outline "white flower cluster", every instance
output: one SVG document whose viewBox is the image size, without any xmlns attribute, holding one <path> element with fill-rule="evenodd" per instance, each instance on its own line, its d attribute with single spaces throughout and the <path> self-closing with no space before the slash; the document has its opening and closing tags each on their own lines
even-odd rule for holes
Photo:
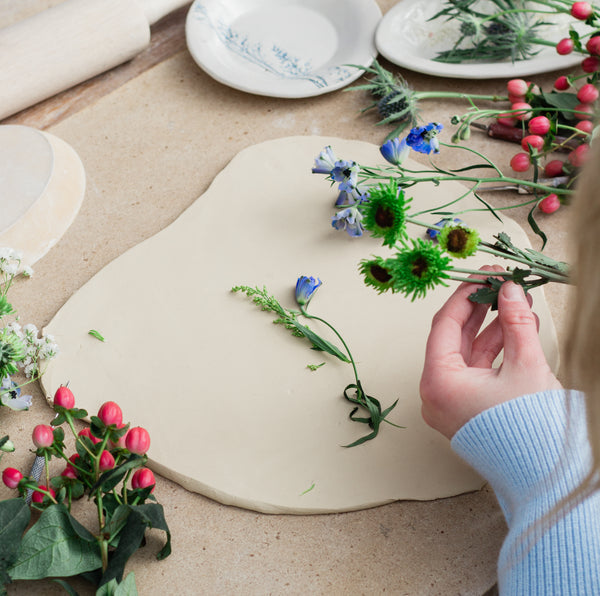
<svg viewBox="0 0 600 596">
<path fill-rule="evenodd" d="M 22 368 L 27 378 L 31 378 L 37 375 L 39 371 L 39 361 L 48 360 L 53 358 L 59 353 L 59 348 L 54 338 L 51 334 L 39 336 L 38 328 L 33 324 L 28 324 L 22 327 L 18 321 L 10 322 L 5 329 L 19 338 L 24 345 L 26 350 L 25 358 L 17 364 Z"/>
<path fill-rule="evenodd" d="M 8 247 L 0 247 L 0 272 L 4 278 L 5 283 L 17 275 L 21 266 L 22 256 L 21 252 Z M 29 277 L 34 273 L 30 266 L 24 266 L 22 272 L 24 276 Z"/>
</svg>

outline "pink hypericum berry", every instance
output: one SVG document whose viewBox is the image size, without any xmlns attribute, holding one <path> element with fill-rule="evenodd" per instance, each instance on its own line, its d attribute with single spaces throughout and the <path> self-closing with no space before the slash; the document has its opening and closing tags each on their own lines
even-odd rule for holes
<svg viewBox="0 0 600 596">
<path fill-rule="evenodd" d="M 99 469 L 103 472 L 114 468 L 115 460 L 112 454 L 108 450 L 103 450 L 100 456 L 99 463 Z"/>
<path fill-rule="evenodd" d="M 587 83 L 582 86 L 577 93 L 577 98 L 580 102 L 587 103 L 592 103 L 597 100 L 600 94 L 596 86 L 590 83 Z"/>
<path fill-rule="evenodd" d="M 571 9 L 571 15 L 576 19 L 585 21 L 587 19 L 593 14 L 593 8 L 588 2 L 578 1 L 572 4 Z"/>
<path fill-rule="evenodd" d="M 562 91 L 567 90 L 570 86 L 569 79 L 565 76 L 563 75 L 558 77 L 554 83 L 554 88 L 557 90 Z"/>
<path fill-rule="evenodd" d="M 39 448 L 43 448 L 51 446 L 54 441 L 54 436 L 52 427 L 48 425 L 37 425 L 33 430 L 32 435 L 32 439 L 35 446 Z"/>
<path fill-rule="evenodd" d="M 537 116 L 528 121 L 528 129 L 531 134 L 538 135 L 544 135 L 548 133 L 550 129 L 551 123 L 549 119 L 545 116 Z"/>
<path fill-rule="evenodd" d="M 600 59 L 595 56 L 589 56 L 582 60 L 581 65 L 582 70 L 587 73 L 592 73 L 600 70 Z"/>
<path fill-rule="evenodd" d="M 150 469 L 146 468 L 140 468 L 133 474 L 131 482 L 134 489 L 142 489 L 156 484 L 155 478 L 153 473 Z M 154 488 L 150 491 L 153 492 Z"/>
<path fill-rule="evenodd" d="M 544 143 L 544 139 L 539 135 L 531 134 L 533 135 L 528 135 L 523 138 L 521 142 L 522 147 L 525 151 L 529 151 L 529 146 L 540 151 L 543 147 Z"/>
<path fill-rule="evenodd" d="M 563 175 L 563 161 L 556 159 L 550 161 L 545 165 L 544 172 L 545 176 L 551 178 Z"/>
<path fill-rule="evenodd" d="M 35 488 L 32 494 L 32 502 L 40 504 L 42 503 L 44 498 L 46 495 L 40 492 Z M 48 492 L 55 498 L 56 494 L 52 488 L 49 488 L 44 485 L 40 485 L 39 488 Z"/>
<path fill-rule="evenodd" d="M 592 37 L 587 41 L 586 46 L 586 50 L 592 55 L 600 55 L 600 36 L 597 35 Z"/>
<path fill-rule="evenodd" d="M 518 120 L 526 120 L 530 117 L 530 113 L 532 108 L 531 105 L 525 102 L 517 102 L 512 104 L 511 109 L 516 111 L 511 115 Z"/>
<path fill-rule="evenodd" d="M 150 437 L 148 431 L 141 427 L 134 427 L 128 431 L 126 439 L 126 447 L 130 452 L 142 455 L 146 453 L 150 446 Z"/>
<path fill-rule="evenodd" d="M 517 123 L 517 119 L 509 115 L 505 114 L 500 114 L 496 119 L 497 122 L 502 125 L 510 127 L 514 127 Z"/>
<path fill-rule="evenodd" d="M 117 426 L 122 425 L 122 420 L 123 416 L 121 408 L 115 402 L 109 401 L 103 404 L 100 408 L 98 412 L 98 416 L 104 424 L 108 426 L 113 424 Z"/>
<path fill-rule="evenodd" d="M 529 168 L 530 164 L 530 157 L 528 153 L 524 153 L 520 152 L 513 156 L 510 162 L 510 165 L 513 170 L 517 172 L 524 172 Z"/>
<path fill-rule="evenodd" d="M 582 120 L 575 125 L 575 128 L 583 132 L 584 133 L 590 134 L 593 130 L 594 126 L 591 120 Z"/>
<path fill-rule="evenodd" d="M 2 477 L 3 482 L 8 488 L 13 489 L 17 488 L 20 481 L 23 477 L 23 475 L 19 470 L 10 467 L 3 470 Z"/>
<path fill-rule="evenodd" d="M 562 38 L 556 45 L 556 49 L 557 53 L 561 55 L 565 55 L 569 54 L 573 51 L 574 47 L 574 43 L 572 39 L 568 38 Z"/>
<path fill-rule="evenodd" d="M 594 109 L 592 105 L 587 103 L 581 103 L 574 107 L 576 111 L 574 114 L 575 118 L 579 120 L 584 120 L 591 119 L 594 114 Z"/>
<path fill-rule="evenodd" d="M 60 386 L 57 390 L 54 396 L 54 405 L 63 407 L 68 409 L 72 409 L 75 404 L 75 400 L 74 396 L 72 392 L 68 387 L 64 386 Z"/>
<path fill-rule="evenodd" d="M 588 156 L 589 149 L 589 145 L 584 143 L 579 146 L 568 155 L 568 160 L 574 167 L 579 168 L 583 166 Z"/>
<path fill-rule="evenodd" d="M 517 95 L 510 93 L 508 95 L 508 99 L 511 104 L 517 103 L 520 102 L 525 102 L 525 96 L 523 95 Z"/>
<path fill-rule="evenodd" d="M 78 432 L 78 436 L 83 437 L 87 437 L 94 444 L 100 443 L 100 439 L 96 437 L 92 434 L 90 428 L 86 427 Z"/>
<path fill-rule="evenodd" d="M 528 90 L 528 85 L 526 81 L 522 79 L 510 79 L 507 84 L 507 89 L 508 93 L 516 96 L 520 96 L 524 97 Z"/>
<path fill-rule="evenodd" d="M 549 214 L 553 213 L 553 212 L 557 211 L 560 206 L 560 200 L 556 194 L 552 193 L 539 202 L 538 207 L 543 212 Z"/>
<path fill-rule="evenodd" d="M 120 448 L 125 449 L 126 447 L 126 439 L 128 432 L 129 431 L 127 431 L 119 439 L 116 443 L 113 441 L 109 440 L 109 444 L 111 448 Z M 118 427 L 119 429 L 124 427 L 125 425 L 123 424 Z"/>
<path fill-rule="evenodd" d="M 71 466 L 67 465 L 61 474 L 61 476 L 62 476 L 69 479 L 73 479 L 73 480 L 77 478 L 77 473 L 75 469 Z"/>
</svg>

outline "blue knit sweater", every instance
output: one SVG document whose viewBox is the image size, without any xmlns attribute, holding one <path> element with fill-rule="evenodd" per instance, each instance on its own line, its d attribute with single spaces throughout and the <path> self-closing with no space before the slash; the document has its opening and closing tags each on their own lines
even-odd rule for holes
<svg viewBox="0 0 600 596">
<path fill-rule="evenodd" d="M 484 411 L 461 428 L 452 439 L 452 448 L 488 481 L 494 490 L 507 521 L 509 530 L 498 560 L 498 580 L 501 595 L 537 596 L 600 595 L 600 492 L 579 500 L 567 513 L 548 520 L 544 517 L 559 501 L 577 487 L 591 468 L 591 451 L 588 443 L 584 396 L 579 392 L 558 390 L 526 395 Z"/>
</svg>

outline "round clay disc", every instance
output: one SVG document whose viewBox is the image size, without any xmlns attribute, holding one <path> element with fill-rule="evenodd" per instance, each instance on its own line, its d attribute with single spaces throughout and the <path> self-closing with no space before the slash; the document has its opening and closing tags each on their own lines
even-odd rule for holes
<svg viewBox="0 0 600 596">
<path fill-rule="evenodd" d="M 56 136 L 23 125 L 2 125 L 0 129 L 0 246 L 6 246 L 22 252 L 22 265 L 32 265 L 42 257 L 57 243 L 73 221 L 83 200 L 85 189 L 85 172 L 81 161 L 74 149 Z"/>
</svg>

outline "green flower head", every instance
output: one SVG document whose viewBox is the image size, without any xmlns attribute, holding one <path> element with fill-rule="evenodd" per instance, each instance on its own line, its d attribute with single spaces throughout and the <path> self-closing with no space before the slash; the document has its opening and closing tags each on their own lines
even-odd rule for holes
<svg viewBox="0 0 600 596">
<path fill-rule="evenodd" d="M 380 184 L 376 187 L 369 189 L 369 200 L 363 206 L 364 213 L 363 226 L 370 231 L 372 236 L 378 238 L 383 238 L 383 244 L 392 247 L 400 239 L 407 235 L 405 229 L 407 210 L 411 199 L 406 199 L 404 191 L 398 185 L 396 180 L 391 179 L 388 184 Z"/>
<path fill-rule="evenodd" d="M 392 260 L 377 256 L 372 259 L 365 259 L 360 262 L 359 269 L 360 273 L 364 276 L 364 281 L 366 285 L 375 288 L 380 294 L 388 290 L 393 289 L 393 278 L 391 266 Z"/>
<path fill-rule="evenodd" d="M 465 258 L 473 255 L 477 251 L 479 240 L 479 235 L 477 231 L 463 226 L 459 225 L 447 225 L 443 227 L 439 234 L 438 238 L 440 247 L 454 257 L 459 258 Z"/>
<path fill-rule="evenodd" d="M 14 374 L 18 371 L 17 362 L 23 360 L 26 352 L 25 347 L 19 338 L 14 333 L 5 331 L 0 336 L 0 379 Z"/>
<path fill-rule="evenodd" d="M 449 278 L 448 271 L 452 269 L 450 257 L 444 254 L 439 247 L 431 242 L 420 239 L 411 239 L 413 246 L 397 254 L 395 258 L 391 260 L 391 271 L 393 279 L 393 291 L 400 292 L 407 297 L 411 296 L 411 301 L 425 296 L 427 291 L 437 285 L 447 285 L 443 280 Z"/>
</svg>

